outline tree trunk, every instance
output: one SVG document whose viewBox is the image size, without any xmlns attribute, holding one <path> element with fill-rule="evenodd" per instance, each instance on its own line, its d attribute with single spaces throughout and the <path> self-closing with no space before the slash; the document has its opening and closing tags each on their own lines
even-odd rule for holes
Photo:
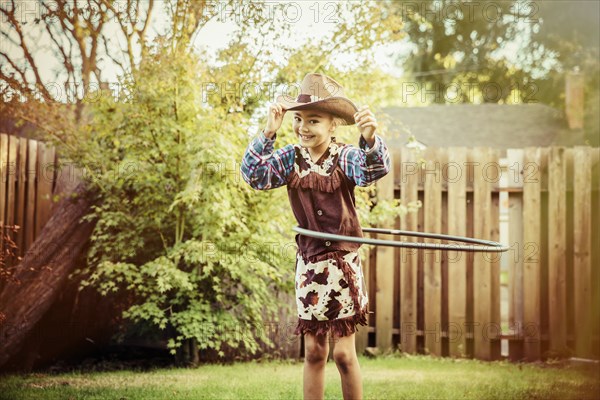
<svg viewBox="0 0 600 400">
<path fill-rule="evenodd" d="M 69 182 L 59 181 L 58 186 L 63 186 L 67 195 L 54 208 L 53 214 L 24 256 L 14 276 L 20 283 L 7 283 L 0 295 L 0 324 L 0 368 L 21 349 L 29 333 L 51 306 L 65 286 L 68 276 L 77 266 L 77 261 L 85 249 L 95 224 L 91 222 L 80 222 L 81 218 L 89 212 L 93 201 L 91 194 L 87 191 L 85 183 L 79 183 L 72 193 L 67 186 L 74 185 L 73 180 Z"/>
<path fill-rule="evenodd" d="M 103 295 L 93 287 L 86 287 L 80 291 L 79 286 L 81 279 L 68 279 L 49 309 L 35 326 L 28 334 L 22 345 L 21 350 L 13 355 L 0 369 L 4 373 L 28 373 L 38 369 L 45 369 L 55 365 L 59 370 L 62 366 L 74 363 L 79 364 L 90 358 L 101 357 L 114 345 L 113 335 L 121 330 L 123 322 L 122 313 L 128 306 L 126 294 L 122 293 L 110 293 Z M 86 255 L 84 250 L 77 265 L 85 265 Z"/>
</svg>

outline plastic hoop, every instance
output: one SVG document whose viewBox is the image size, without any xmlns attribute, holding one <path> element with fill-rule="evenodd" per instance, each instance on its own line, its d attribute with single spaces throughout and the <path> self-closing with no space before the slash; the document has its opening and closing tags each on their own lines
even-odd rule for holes
<svg viewBox="0 0 600 400">
<path fill-rule="evenodd" d="M 471 243 L 476 245 L 444 244 L 413 242 L 406 242 L 394 240 L 389 240 L 366 238 L 362 238 L 315 231 L 296 226 L 292 229 L 302 235 L 322 239 L 337 241 L 342 241 L 385 246 L 420 249 L 443 250 L 473 252 L 506 252 L 510 248 L 498 242 L 458 236 L 411 231 L 375 228 L 362 228 L 363 232 L 395 235 L 399 236 L 418 237 L 433 239 L 438 239 L 466 243 Z"/>
</svg>

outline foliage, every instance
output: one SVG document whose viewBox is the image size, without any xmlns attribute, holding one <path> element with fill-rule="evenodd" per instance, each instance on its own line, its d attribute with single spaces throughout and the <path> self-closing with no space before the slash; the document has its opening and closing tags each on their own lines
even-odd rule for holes
<svg viewBox="0 0 600 400">
<path fill-rule="evenodd" d="M 129 303 L 124 316 L 147 329 L 167 330 L 169 348 L 174 352 L 190 339 L 201 349 L 239 348 L 252 354 L 258 347 L 257 339 L 270 343 L 260 328 L 280 305 L 273 301 L 279 291 L 291 291 L 295 244 L 291 232 L 293 218 L 283 189 L 257 194 L 239 176 L 239 163 L 249 138 L 245 131 L 259 119 L 262 105 L 274 98 L 240 96 L 239 86 L 251 82 L 265 82 L 274 74 L 279 82 L 298 82 L 306 72 L 323 71 L 341 80 L 359 104 L 382 105 L 391 97 L 389 76 L 371 66 L 369 51 L 374 44 L 401 38 L 402 30 L 372 23 L 372 17 L 390 17 L 374 3 L 342 3 L 348 13 L 342 14 L 330 39 L 305 48 L 296 48 L 296 42 L 282 40 L 287 28 L 266 17 L 244 21 L 229 45 L 210 63 L 208 53 L 192 54 L 193 39 L 212 17 L 205 14 L 205 3 L 172 0 L 161 3 L 167 14 L 166 32 L 152 39 L 147 28 L 152 7 L 138 7 L 143 3 L 134 1 L 137 16 L 109 7 L 116 2 L 104 2 L 98 25 L 90 24 L 84 12 L 60 16 L 66 23 L 52 25 L 56 57 L 64 62 L 57 70 L 57 80 L 63 83 L 71 77 L 108 84 L 100 59 L 121 60 L 117 97 L 89 89 L 70 106 L 46 101 L 10 104 L 12 112 L 42 128 L 59 145 L 60 160 L 82 166 L 92 194 L 97 197 L 92 213 L 85 218 L 96 222 L 85 267 L 75 271 L 83 286 L 92 285 L 103 293 L 125 292 Z M 397 217 L 407 210 L 398 203 L 372 202 L 372 188 L 358 189 L 357 199 L 363 225 Z M 83 66 L 76 62 L 82 53 L 62 52 L 73 39 L 85 50 L 87 43 L 98 43 L 106 51 L 90 54 Z M 127 49 L 116 47 L 100 26 L 110 19 L 117 21 Z M 360 62 L 351 69 L 339 68 L 333 57 L 350 48 L 361 53 Z M 287 65 L 279 65 L 271 58 L 273 45 L 290 52 Z M 356 130 L 340 130 L 340 139 L 357 145 Z M 42 82 L 35 72 L 36 80 L 16 85 L 17 93 Z M 206 96 L 209 82 L 218 86 L 215 96 Z M 283 131 L 279 146 L 293 139 Z M 52 16 L 49 7 L 44 7 L 45 18 Z M 223 7 L 243 3 L 230 0 Z M 38 71 L 31 59 L 29 68 Z"/>
<path fill-rule="evenodd" d="M 403 90 L 410 93 L 417 91 L 417 96 L 403 96 L 403 103 L 407 98 L 412 104 L 429 103 L 533 103 L 540 102 L 562 110 L 565 106 L 565 74 L 574 70 L 584 73 L 585 111 L 584 130 L 590 144 L 597 146 L 600 142 L 600 124 L 598 118 L 600 108 L 598 10 L 598 2 L 530 2 L 517 0 L 500 2 L 489 0 L 473 3 L 450 0 L 429 0 L 416 3 L 409 1 L 388 1 L 381 4 L 391 14 L 401 19 L 406 36 L 400 43 L 409 48 L 408 56 L 399 53 L 397 62 L 407 72 Z M 387 26 L 390 19 L 381 22 Z M 388 24 L 388 30 L 394 29 Z"/>
<path fill-rule="evenodd" d="M 589 142 L 593 146 L 600 146 L 600 65 L 599 61 L 600 47 L 600 37 L 598 21 L 599 10 L 599 2 L 541 2 L 539 14 L 542 18 L 541 28 L 532 34 L 532 43 L 536 48 L 549 49 L 553 52 L 558 65 L 549 71 L 547 75 L 537 79 L 536 84 L 539 88 L 539 100 L 544 103 L 560 109 L 565 109 L 565 75 L 569 72 L 578 72 L 584 75 L 584 131 Z"/>
<path fill-rule="evenodd" d="M 527 88 L 531 81 L 530 77 L 517 66 L 511 64 L 503 53 L 504 46 L 515 41 L 519 34 L 516 25 L 526 19 L 515 8 L 515 2 L 509 1 L 502 2 L 486 1 L 469 4 L 458 4 L 452 0 L 427 0 L 419 3 L 419 8 L 405 1 L 397 2 L 389 2 L 388 6 L 394 14 L 400 15 L 405 22 L 407 37 L 405 42 L 412 49 L 408 57 L 399 60 L 415 83 L 422 86 L 421 100 L 438 103 L 510 102 L 515 100 L 522 101 L 528 94 L 527 90 L 514 92 L 514 88 Z"/>
<path fill-rule="evenodd" d="M 123 82 L 129 97 L 117 99 L 103 98 L 93 105 L 93 122 L 83 136 L 78 151 L 70 156 L 79 163 L 98 167 L 87 178 L 98 197 L 93 211 L 86 219 L 98 221 L 92 236 L 87 268 L 77 271 L 87 277 L 82 285 L 95 285 L 104 293 L 125 290 L 133 296 L 125 316 L 136 322 L 144 321 L 161 329 L 172 328 L 176 333 L 167 343 L 173 354 L 185 339 L 195 338 L 200 349 L 230 347 L 253 353 L 259 347 L 253 334 L 239 334 L 259 326 L 278 305 L 271 301 L 277 291 L 289 289 L 288 271 L 292 262 L 284 251 L 285 232 L 278 230 L 286 225 L 286 213 L 277 211 L 283 207 L 268 198 L 258 198 L 239 176 L 239 162 L 248 140 L 243 130 L 244 116 L 217 108 L 202 108 L 197 58 L 185 52 L 173 53 L 166 47 L 158 47 L 133 76 Z M 270 342 L 258 328 L 259 339 Z"/>
</svg>

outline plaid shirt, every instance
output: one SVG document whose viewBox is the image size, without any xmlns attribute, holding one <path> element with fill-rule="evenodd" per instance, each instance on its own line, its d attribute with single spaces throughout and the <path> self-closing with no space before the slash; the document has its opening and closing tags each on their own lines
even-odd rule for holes
<svg viewBox="0 0 600 400">
<path fill-rule="evenodd" d="M 273 146 L 277 135 L 269 140 L 262 132 L 253 138 L 247 148 L 242 161 L 241 170 L 243 178 L 253 189 L 264 190 L 273 189 L 285 185 L 294 165 L 295 155 L 294 145 L 288 145 L 275 151 Z M 384 176 L 390 171 L 391 163 L 388 150 L 381 137 L 375 134 L 375 142 L 373 148 L 369 148 L 366 141 L 361 135 L 359 141 L 359 148 L 351 145 L 343 145 L 338 161 L 346 176 L 358 186 L 367 186 Z"/>
</svg>

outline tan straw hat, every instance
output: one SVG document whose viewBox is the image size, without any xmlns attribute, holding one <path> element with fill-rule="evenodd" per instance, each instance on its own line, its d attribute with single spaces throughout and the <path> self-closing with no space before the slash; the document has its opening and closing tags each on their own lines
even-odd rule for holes
<svg viewBox="0 0 600 400">
<path fill-rule="evenodd" d="M 355 122 L 354 115 L 358 110 L 357 106 L 345 96 L 343 87 L 333 79 L 325 75 L 314 73 L 309 73 L 303 79 L 298 97 L 294 99 L 287 95 L 278 96 L 276 102 L 282 104 L 285 109 L 290 110 L 316 109 L 321 110 L 343 119 L 346 125 L 353 125 Z"/>
</svg>

